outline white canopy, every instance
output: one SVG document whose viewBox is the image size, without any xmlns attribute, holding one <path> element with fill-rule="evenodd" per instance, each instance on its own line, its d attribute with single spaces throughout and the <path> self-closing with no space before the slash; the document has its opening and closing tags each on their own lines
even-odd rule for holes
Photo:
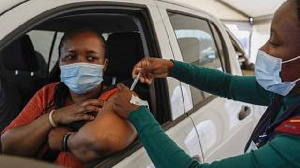
<svg viewBox="0 0 300 168">
<path fill-rule="evenodd" d="M 249 1 L 241 0 L 216 0 L 224 4 L 227 4 L 237 10 L 241 12 L 250 17 L 255 18 L 259 18 L 259 17 L 272 15 L 275 11 L 285 0 L 253 0 Z"/>
<path fill-rule="evenodd" d="M 218 18 L 226 23 L 243 22 L 241 23 L 247 24 L 251 32 L 250 37 L 250 47 L 248 51 L 251 62 L 255 62 L 257 52 L 260 47 L 268 40 L 270 31 L 271 21 L 274 13 L 279 6 L 287 0 L 174 0 L 203 10 Z M 254 22 L 250 23 L 250 18 Z"/>
<path fill-rule="evenodd" d="M 249 0 L 251 1 L 243 0 L 175 0 L 201 9 L 208 12 L 213 15 L 222 20 L 243 21 L 248 21 L 250 17 L 251 18 L 258 19 L 262 17 L 268 17 L 272 16 L 275 11 L 285 0 Z"/>
</svg>

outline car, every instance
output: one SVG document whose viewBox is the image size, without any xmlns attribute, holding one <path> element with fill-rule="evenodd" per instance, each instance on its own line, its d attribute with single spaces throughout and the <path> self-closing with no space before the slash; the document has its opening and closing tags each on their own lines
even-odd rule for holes
<svg viewBox="0 0 300 168">
<path fill-rule="evenodd" d="M 15 115 L 5 120 L 8 124 L 25 105 L 35 92 L 47 83 L 59 81 L 58 54 L 58 46 L 61 38 L 65 31 L 78 27 L 92 27 L 100 32 L 107 41 L 109 65 L 105 77 L 105 83 L 111 85 L 131 79 L 131 71 L 134 64 L 143 58 L 148 56 L 187 62 L 199 66 L 215 69 L 235 75 L 242 75 L 233 45 L 222 23 L 211 15 L 198 9 L 169 0 L 69 0 L 65 1 L 57 0 L 48 1 L 42 0 L 21 0 L 15 1 L 1 0 L 0 19 L 0 69 L 1 83 L 8 83 L 6 88 L 1 84 L 1 92 L 15 92 L 15 94 L 9 94 Z M 164 79 L 157 79 L 149 85 L 139 85 L 143 99 L 148 100 L 151 111 L 168 135 L 184 150 L 192 157 L 197 158 L 201 162 L 210 162 L 243 153 L 244 146 L 263 111 L 264 107 L 257 106 L 214 96 L 208 93 L 199 90 L 175 79 L 168 77 Z M 95 167 L 154 167 L 144 148 L 138 140 L 137 140 L 124 150 L 109 156 L 94 161 L 88 166 Z"/>
<path fill-rule="evenodd" d="M 51 164 L 44 161 L 36 161 L 38 160 L 28 158 L 20 157 L 9 155 L 2 154 L 0 157 L 0 161 L 1 161 L 0 165 L 1 167 L 10 168 L 22 167 L 23 168 L 31 168 L 35 167 L 42 168 L 59 168 L 59 166 L 57 165 Z"/>
</svg>

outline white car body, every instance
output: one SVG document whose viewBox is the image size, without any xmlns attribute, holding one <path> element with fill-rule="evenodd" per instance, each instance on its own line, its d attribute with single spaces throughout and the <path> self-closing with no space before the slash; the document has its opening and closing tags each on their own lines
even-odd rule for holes
<svg viewBox="0 0 300 168">
<path fill-rule="evenodd" d="M 201 162 L 210 162 L 243 153 L 244 146 L 263 111 L 264 107 L 255 106 L 250 104 L 230 100 L 203 93 L 205 96 L 204 100 L 194 106 L 192 100 L 193 91 L 190 86 L 177 80 L 168 77 L 165 81 L 167 85 L 165 91 L 168 95 L 169 112 L 171 117 L 162 125 L 168 135 L 183 149 L 191 156 L 199 158 Z M 182 53 L 167 12 L 171 11 L 185 15 L 203 19 L 209 24 L 213 24 L 218 31 L 223 45 L 227 64 L 223 69 L 234 75 L 241 75 L 241 71 L 236 56 L 235 52 L 228 35 L 221 22 L 207 13 L 200 10 L 167 0 L 87 0 L 2 0 L 0 3 L 0 50 L 17 38 L 33 29 L 47 20 L 56 17 L 64 12 L 68 13 L 74 9 L 86 7 L 87 12 L 90 7 L 102 9 L 108 8 L 113 12 L 115 7 L 126 10 L 137 9 L 142 8 L 147 14 L 147 20 L 151 23 L 149 28 L 153 32 L 155 41 L 153 45 L 157 48 L 161 58 L 182 61 L 184 60 Z M 93 165 L 97 167 L 135 167 L 140 168 L 145 167 L 154 167 L 144 148 L 139 145 L 136 145 L 118 154 L 111 156 Z M 146 43 L 147 37 L 141 33 L 143 45 Z M 239 113 L 244 113 L 246 109 L 247 115 L 239 119 Z M 145 49 L 145 55 L 150 53 Z M 150 88 L 156 90 L 153 84 Z M 157 111 L 160 113 L 166 113 L 163 111 Z M 38 37 L 33 40 L 39 40 Z"/>
</svg>

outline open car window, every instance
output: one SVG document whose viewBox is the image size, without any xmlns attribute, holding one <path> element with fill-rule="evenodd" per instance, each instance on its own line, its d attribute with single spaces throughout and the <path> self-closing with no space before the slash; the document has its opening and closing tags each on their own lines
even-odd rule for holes
<svg viewBox="0 0 300 168">
<path fill-rule="evenodd" d="M 107 50 L 106 57 L 109 61 L 108 68 L 104 75 L 104 83 L 109 86 L 114 85 L 119 82 L 123 82 L 131 84 L 131 70 L 136 63 L 147 55 L 160 56 L 155 41 L 155 36 L 152 31 L 150 18 L 149 20 L 147 9 L 144 8 L 120 7 L 99 6 L 87 7 L 82 6 L 62 13 L 55 13 L 55 17 L 49 16 L 40 19 L 39 24 L 33 23 L 28 23 L 27 31 L 2 50 L 11 50 L 4 53 L 1 51 L 0 59 L 4 59 L 5 55 L 9 55 L 13 49 L 7 49 L 16 41 L 25 37 L 31 48 L 30 59 L 35 61 L 29 65 L 25 65 L 25 67 L 35 67 L 29 69 L 11 66 L 7 67 L 8 64 L 4 61 L 4 65 L 0 66 L 5 70 L 0 72 L 1 77 L 11 80 L 14 84 L 14 88 L 21 92 L 25 91 L 29 91 L 28 88 L 33 88 L 25 99 L 20 100 L 22 105 L 16 111 L 16 113 L 20 112 L 36 91 L 48 83 L 60 81 L 60 72 L 58 62 L 58 47 L 63 34 L 68 30 L 80 27 L 90 27 L 103 35 L 106 40 L 106 46 Z M 170 113 L 165 80 L 156 80 L 152 85 L 140 84 L 137 85 L 137 91 L 142 99 L 148 100 L 152 112 L 158 121 L 163 124 L 170 119 Z M 113 165 L 117 163 L 125 157 L 132 153 L 140 147 L 139 143 L 135 142 L 128 149 L 117 154 L 101 160 L 97 160 L 93 165 L 102 164 L 109 165 Z M 22 46 L 24 42 L 20 42 L 19 48 L 19 52 L 13 55 L 23 60 L 23 53 L 28 51 L 28 46 Z M 34 85 L 30 85 L 25 88 L 21 88 L 20 83 L 34 83 Z M 4 75 L 7 71 L 11 71 L 10 76 Z M 9 119 L 11 121 L 17 114 Z M 39 82 L 36 83 L 37 78 Z"/>
</svg>

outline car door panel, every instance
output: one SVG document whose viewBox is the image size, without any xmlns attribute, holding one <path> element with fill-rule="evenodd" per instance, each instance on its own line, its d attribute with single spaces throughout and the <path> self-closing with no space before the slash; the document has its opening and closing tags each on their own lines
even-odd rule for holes
<svg viewBox="0 0 300 168">
<path fill-rule="evenodd" d="M 185 103 L 185 111 L 191 114 L 190 116 L 192 119 L 196 129 L 199 135 L 201 148 L 205 162 L 209 162 L 242 153 L 245 144 L 253 128 L 253 126 L 256 121 L 253 115 L 253 110 L 252 105 L 217 97 L 213 99 L 205 105 L 199 107 L 198 103 L 193 102 L 194 106 L 191 110 L 191 104 L 186 102 L 194 101 L 195 98 L 199 99 L 199 104 L 212 96 L 207 93 L 195 93 L 196 89 L 186 84 L 182 84 L 181 90 L 190 90 L 184 99 Z M 208 19 L 216 25 L 222 25 L 217 22 L 217 23 L 209 16 L 202 15 L 195 11 L 190 12 L 187 10 L 182 10 L 181 7 L 173 7 L 170 9 L 165 9 L 161 8 L 161 13 L 168 10 L 175 14 L 177 13 L 181 15 L 196 19 L 202 20 L 203 24 Z M 227 47 L 226 50 L 221 51 L 228 51 L 225 55 L 231 66 L 230 72 L 241 75 L 240 71 L 236 65 L 237 61 L 232 61 L 233 47 L 226 44 L 222 47 Z M 191 47 L 189 46 L 179 46 L 183 44 L 175 41 L 172 45 L 173 51 L 177 50 L 181 51 L 174 57 L 180 61 L 185 60 L 182 55 L 186 53 L 182 51 L 182 47 Z M 171 22 L 166 23 L 171 30 L 168 31 L 171 40 L 178 38 L 182 38 L 182 35 L 176 37 L 173 31 Z M 197 31 L 194 31 L 194 34 L 189 33 L 190 29 L 187 28 L 185 35 L 188 38 L 193 37 L 190 35 L 196 35 Z M 221 28 L 219 36 L 228 41 L 228 37 L 222 33 L 225 31 Z M 214 66 L 210 67 L 212 64 L 205 64 L 210 68 L 215 68 L 219 70 L 226 69 L 221 67 L 219 68 Z M 202 101 L 200 96 L 199 94 L 202 94 Z M 177 12 L 179 11 L 186 11 L 184 12 Z M 192 54 L 194 52 L 188 52 Z M 206 58 L 210 60 L 210 57 Z M 167 15 L 162 17 L 167 17 Z M 189 58 L 188 60 L 193 60 Z M 221 27 L 218 27 L 219 30 Z"/>
<path fill-rule="evenodd" d="M 192 157 L 196 157 L 202 159 L 198 152 L 200 149 L 197 132 L 194 128 L 194 126 L 191 121 L 192 120 L 188 117 L 179 122 L 174 126 L 170 128 L 166 131 L 167 135 L 179 145 L 186 153 Z M 133 167 L 146 168 L 153 167 L 152 163 L 146 152 L 144 148 L 141 148 L 126 158 L 116 165 L 114 167 L 118 168 L 125 167 Z"/>
<path fill-rule="evenodd" d="M 198 136 L 197 132 L 190 118 L 185 116 L 184 115 L 184 103 L 183 105 L 184 100 L 182 96 L 183 92 L 182 93 L 180 82 L 176 80 L 171 78 L 167 78 L 168 89 L 171 105 L 172 121 L 166 124 L 164 124 L 164 128 L 168 128 L 166 132 L 176 143 L 192 157 L 194 156 L 198 158 L 201 158 L 200 148 Z M 141 148 L 118 164 L 114 167 L 153 167 L 151 162 L 144 149 L 145 148 Z M 159 43 L 165 46 L 169 46 L 170 51 L 173 53 L 169 44 L 169 38 L 166 38 L 167 41 L 159 41 Z M 163 50 L 162 53 L 162 57 L 165 59 L 170 59 L 169 57 L 165 57 Z M 160 22 L 165 23 L 160 20 L 152 20 L 155 22 Z M 166 31 L 165 25 L 160 29 Z M 160 15 L 161 17 L 161 12 Z"/>
<path fill-rule="evenodd" d="M 249 137 L 253 128 L 254 117 L 252 111 L 251 105 L 235 101 L 230 100 L 223 98 L 216 98 L 196 112 L 190 115 L 195 123 L 196 128 L 199 133 L 202 149 L 204 153 L 204 162 L 210 162 L 224 158 L 237 155 L 243 153 L 244 146 Z M 216 135 L 216 140 L 212 141 L 204 134 L 205 130 L 203 126 L 208 119 L 211 123 L 211 125 L 215 125 L 215 129 L 210 129 L 210 134 Z M 241 120 L 239 118 L 239 114 L 246 105 L 248 109 L 249 107 L 250 114 Z M 209 144 L 206 143 L 209 141 Z"/>
</svg>

